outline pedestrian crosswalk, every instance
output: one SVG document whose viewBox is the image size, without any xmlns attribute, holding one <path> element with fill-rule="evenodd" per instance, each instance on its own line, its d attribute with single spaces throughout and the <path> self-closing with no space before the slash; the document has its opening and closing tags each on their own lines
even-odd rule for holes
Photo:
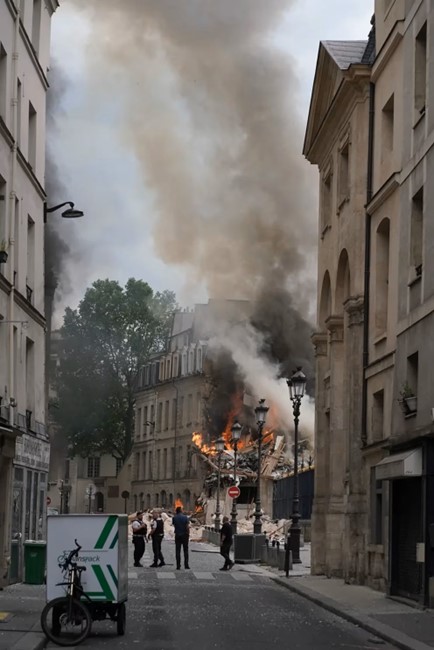
<svg viewBox="0 0 434 650">
<path fill-rule="evenodd" d="M 196 581 L 201 582 L 210 581 L 212 582 L 224 580 L 225 582 L 242 583 L 250 583 L 260 581 L 267 581 L 271 578 L 266 575 L 257 575 L 238 570 L 227 571 L 223 572 L 201 571 L 171 571 L 166 569 L 161 571 L 129 570 L 128 577 L 130 581 L 134 581 L 140 579 L 145 575 L 149 579 L 156 578 L 158 582 L 165 583 L 170 583 L 190 581 Z"/>
</svg>

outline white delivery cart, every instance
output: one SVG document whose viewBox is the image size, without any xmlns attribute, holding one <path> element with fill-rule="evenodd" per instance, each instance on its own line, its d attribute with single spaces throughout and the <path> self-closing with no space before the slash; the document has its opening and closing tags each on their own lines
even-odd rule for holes
<svg viewBox="0 0 434 650">
<path fill-rule="evenodd" d="M 81 599 L 89 610 L 93 620 L 103 620 L 109 618 L 117 623 L 118 634 L 123 634 L 125 629 L 126 613 L 125 603 L 128 597 L 128 519 L 127 515 L 103 514 L 47 516 L 47 564 L 46 587 L 47 601 L 65 595 L 65 587 L 59 584 L 66 581 L 61 566 L 59 567 L 76 547 L 75 540 L 82 547 L 76 560 L 78 566 L 85 566 L 87 570 L 80 575 L 84 594 Z"/>
</svg>

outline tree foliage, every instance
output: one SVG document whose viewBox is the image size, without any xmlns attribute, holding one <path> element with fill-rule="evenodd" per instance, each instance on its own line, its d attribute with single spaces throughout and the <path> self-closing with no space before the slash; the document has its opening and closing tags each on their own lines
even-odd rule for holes
<svg viewBox="0 0 434 650">
<path fill-rule="evenodd" d="M 152 353 L 164 349 L 170 330 L 173 313 L 176 307 L 175 295 L 168 291 L 154 293 L 151 287 L 144 281 L 129 279 L 124 288 L 116 281 L 98 280 L 87 290 L 83 299 L 76 310 L 66 309 L 63 326 L 61 330 L 62 348 L 57 376 L 57 396 L 56 420 L 69 441 L 71 453 L 86 456 L 108 453 L 124 461 L 131 449 L 134 429 L 134 396 L 139 370 Z"/>
</svg>

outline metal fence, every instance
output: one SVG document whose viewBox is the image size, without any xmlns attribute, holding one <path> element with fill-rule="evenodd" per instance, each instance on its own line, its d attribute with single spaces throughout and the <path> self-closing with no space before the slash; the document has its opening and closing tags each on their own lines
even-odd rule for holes
<svg viewBox="0 0 434 650">
<path fill-rule="evenodd" d="M 292 511 L 292 504 L 294 489 L 294 477 L 290 476 L 274 482 L 273 501 L 273 519 L 286 519 L 290 518 Z M 312 469 L 299 473 L 299 486 L 300 508 L 301 519 L 310 521 L 311 517 L 314 492 L 314 470 Z"/>
</svg>

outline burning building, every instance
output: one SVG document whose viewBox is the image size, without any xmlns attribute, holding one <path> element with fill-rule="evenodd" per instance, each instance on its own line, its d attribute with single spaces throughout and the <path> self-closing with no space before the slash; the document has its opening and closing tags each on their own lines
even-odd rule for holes
<svg viewBox="0 0 434 650">
<path fill-rule="evenodd" d="M 192 440 L 193 431 L 207 431 L 207 444 L 220 434 L 220 428 L 232 406 L 230 394 L 240 381 L 234 372 L 235 366 L 228 356 L 226 364 L 218 367 L 213 362 L 210 341 L 216 332 L 216 324 L 223 319 L 227 323 L 238 323 L 249 317 L 250 305 L 247 301 L 210 300 L 208 304 L 196 305 L 194 311 L 185 310 L 175 313 L 170 337 L 165 351 L 152 356 L 142 369 L 137 390 L 135 411 L 136 421 L 135 436 L 132 453 L 131 509 L 158 507 L 174 508 L 175 502 L 183 505 L 187 511 L 193 511 L 201 496 L 208 469 L 202 461 Z M 213 365 L 217 370 L 210 372 Z"/>
<path fill-rule="evenodd" d="M 229 345 L 227 332 L 244 331 L 246 340 L 251 333 L 252 305 L 248 301 L 211 300 L 206 304 L 196 305 L 194 311 L 185 310 L 175 314 L 171 334 L 165 351 L 152 356 L 141 370 L 136 397 L 136 420 L 135 437 L 130 461 L 131 469 L 130 509 L 160 507 L 171 508 L 181 503 L 188 512 L 201 511 L 207 502 L 206 514 L 208 522 L 214 511 L 214 501 L 217 488 L 217 466 L 215 440 L 223 436 L 226 448 L 221 459 L 221 489 L 234 483 L 234 455 L 231 439 L 231 426 L 236 419 L 243 423 L 243 432 L 238 447 L 237 479 L 241 492 L 239 500 L 240 515 L 253 512 L 258 475 L 257 433 L 254 412 L 258 390 L 249 383 L 244 368 Z M 261 463 L 261 488 L 263 510 L 272 514 L 273 479 L 291 472 L 292 466 L 285 452 L 292 456 L 288 443 L 288 427 L 279 400 L 267 392 L 270 409 L 267 425 L 263 435 L 263 455 Z M 259 376 L 259 389 L 263 387 Z"/>
</svg>

